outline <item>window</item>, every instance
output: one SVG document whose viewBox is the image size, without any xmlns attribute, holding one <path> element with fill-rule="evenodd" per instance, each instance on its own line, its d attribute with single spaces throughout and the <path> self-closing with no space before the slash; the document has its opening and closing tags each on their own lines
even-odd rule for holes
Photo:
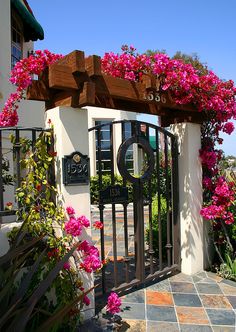
<svg viewBox="0 0 236 332">
<path fill-rule="evenodd" d="M 133 173 L 134 169 L 134 156 L 133 145 L 131 145 L 127 150 L 127 152 L 125 158 L 125 162 L 127 170 L 131 173 Z M 132 135 L 132 127 L 130 122 L 128 122 L 124 124 L 124 139 L 127 139 L 131 137 Z"/>
<path fill-rule="evenodd" d="M 11 53 L 11 68 L 13 68 L 18 61 L 22 59 L 23 55 L 23 26 L 20 20 L 15 13 L 12 15 L 11 28 Z"/>
<path fill-rule="evenodd" d="M 106 126 L 101 127 L 101 132 L 100 130 L 101 136 L 101 168 L 103 173 L 110 173 L 111 169 L 111 160 L 110 141 L 110 126 L 109 124 Z M 98 170 L 98 131 L 96 131 L 96 173 Z M 108 122 L 109 121 L 95 121 L 95 126 L 104 124 Z"/>
</svg>

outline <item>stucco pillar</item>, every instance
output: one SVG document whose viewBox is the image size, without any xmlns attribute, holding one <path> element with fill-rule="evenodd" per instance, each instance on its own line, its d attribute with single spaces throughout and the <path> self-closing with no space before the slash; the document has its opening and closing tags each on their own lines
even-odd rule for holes
<svg viewBox="0 0 236 332">
<path fill-rule="evenodd" d="M 46 112 L 46 124 L 47 128 L 50 121 L 54 129 L 55 151 L 57 152 L 56 163 L 56 181 L 59 194 L 59 199 L 62 203 L 64 207 L 71 206 L 73 207 L 78 215 L 85 215 L 90 221 L 90 189 L 89 185 L 77 185 L 69 186 L 63 184 L 63 176 L 62 159 L 65 155 L 69 155 L 73 152 L 78 151 L 84 155 L 89 155 L 88 130 L 88 113 L 86 109 L 77 109 L 69 107 L 56 107 Z M 94 315 L 94 292 L 88 294 L 91 302 L 90 309 L 85 311 L 85 318 L 89 318 Z M 84 273 L 83 277 L 85 291 L 93 286 L 93 279 L 91 274 Z M 91 228 L 87 230 L 86 234 L 83 234 L 83 239 L 91 240 Z"/>
<path fill-rule="evenodd" d="M 181 123 L 172 126 L 172 132 L 178 136 L 179 150 L 179 197 L 180 217 L 181 239 L 181 269 L 183 273 L 190 275 L 203 270 L 204 245 L 203 244 L 203 220 L 199 213 L 202 206 L 202 171 L 201 162 L 199 156 L 199 150 L 201 146 L 201 127 L 199 124 L 185 123 Z"/>
</svg>

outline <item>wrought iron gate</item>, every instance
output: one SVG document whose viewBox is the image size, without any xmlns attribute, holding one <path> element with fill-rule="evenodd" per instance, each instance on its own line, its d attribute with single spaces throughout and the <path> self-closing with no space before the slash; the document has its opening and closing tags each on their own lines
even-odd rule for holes
<svg viewBox="0 0 236 332">
<path fill-rule="evenodd" d="M 173 134 L 155 125 L 131 120 L 124 120 L 107 123 L 101 121 L 94 127 L 89 130 L 96 147 L 96 170 L 98 185 L 98 192 L 94 194 L 93 200 L 97 202 L 98 209 L 95 221 L 98 217 L 103 224 L 100 234 L 94 233 L 94 240 L 100 248 L 101 259 L 106 262 L 100 274 L 96 275 L 96 283 L 101 285 L 100 291 L 104 293 L 110 290 L 123 290 L 147 281 L 170 274 L 173 270 L 178 270 L 180 261 L 179 252 L 178 189 L 178 158 L 177 139 Z"/>
</svg>

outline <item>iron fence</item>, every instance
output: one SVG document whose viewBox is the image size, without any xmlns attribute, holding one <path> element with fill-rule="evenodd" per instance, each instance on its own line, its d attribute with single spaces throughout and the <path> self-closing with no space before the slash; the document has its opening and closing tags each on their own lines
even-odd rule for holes
<svg viewBox="0 0 236 332">
<path fill-rule="evenodd" d="M 22 175 L 21 160 L 23 157 L 22 149 L 24 144 L 22 143 L 27 140 L 29 145 L 29 149 L 33 152 L 35 148 L 36 141 L 40 134 L 47 131 L 51 131 L 51 129 L 45 129 L 38 127 L 2 127 L 0 130 L 0 223 L 9 221 L 6 217 L 13 216 L 15 215 L 18 207 L 18 205 L 15 199 L 15 192 L 17 188 L 19 188 L 21 183 L 23 174 Z M 11 207 L 8 202 L 10 201 L 13 203 Z"/>
</svg>

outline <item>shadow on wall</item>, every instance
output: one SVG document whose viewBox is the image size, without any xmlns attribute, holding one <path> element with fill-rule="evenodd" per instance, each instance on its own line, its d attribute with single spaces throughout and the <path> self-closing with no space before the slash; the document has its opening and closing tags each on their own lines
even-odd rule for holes
<svg viewBox="0 0 236 332">
<path fill-rule="evenodd" d="M 202 171 L 201 162 L 199 157 L 200 139 L 200 128 L 195 124 L 179 124 L 177 129 L 174 130 L 178 135 L 180 145 L 179 168 L 179 191 L 183 193 L 180 197 L 180 207 L 182 223 L 181 232 L 181 257 L 187 260 L 191 255 L 192 259 L 192 263 L 204 268 L 208 268 L 211 263 L 212 253 L 212 242 L 209 233 L 210 224 L 202 220 L 200 213 L 202 206 Z M 201 256 L 200 251 L 203 251 L 203 263 Z M 193 265 L 190 269 L 194 269 Z"/>
</svg>

